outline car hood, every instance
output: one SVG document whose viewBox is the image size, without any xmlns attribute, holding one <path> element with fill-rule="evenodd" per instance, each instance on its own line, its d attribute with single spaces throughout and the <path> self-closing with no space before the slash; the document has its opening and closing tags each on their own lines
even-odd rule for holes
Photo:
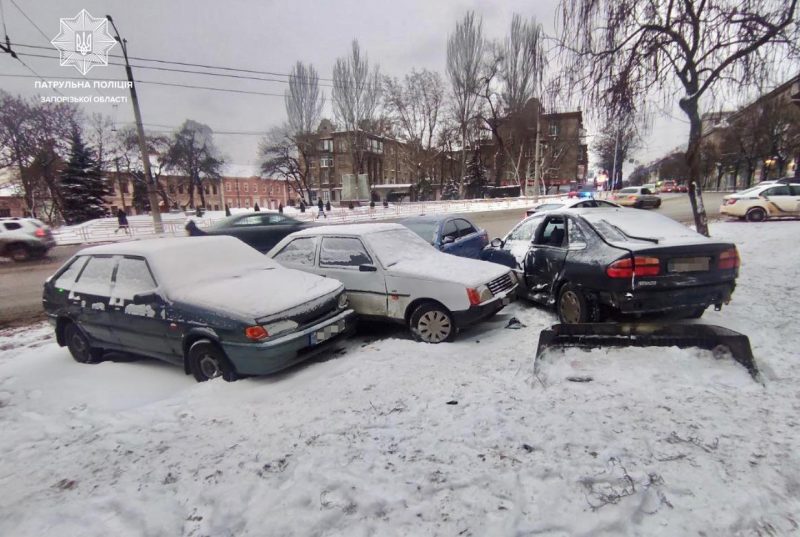
<svg viewBox="0 0 800 537">
<path fill-rule="evenodd" d="M 214 311 L 220 314 L 241 319 L 252 320 L 277 314 L 314 300 L 325 295 L 339 291 L 343 285 L 336 280 L 324 278 L 308 273 L 286 268 L 276 268 L 268 269 L 254 267 L 209 280 L 192 282 L 167 292 L 168 298 L 176 302 Z"/>
<path fill-rule="evenodd" d="M 403 260 L 387 268 L 387 272 L 391 275 L 459 283 L 468 287 L 478 287 L 504 275 L 509 272 L 508 267 L 493 263 L 441 253 L 435 253 L 433 255 L 413 260 Z"/>
</svg>

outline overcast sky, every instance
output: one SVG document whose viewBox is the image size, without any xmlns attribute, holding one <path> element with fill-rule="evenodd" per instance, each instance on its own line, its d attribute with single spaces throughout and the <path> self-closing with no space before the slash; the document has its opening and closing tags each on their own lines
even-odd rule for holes
<svg viewBox="0 0 800 537">
<path fill-rule="evenodd" d="M 352 38 L 357 38 L 371 61 L 379 63 L 383 74 L 402 76 L 413 68 L 427 68 L 444 74 L 447 35 L 467 10 L 475 10 L 483 19 L 485 37 L 499 38 L 507 33 L 513 12 L 536 17 L 550 35 L 554 33 L 555 0 L 506 0 L 502 2 L 441 0 L 240 1 L 182 0 L 178 1 L 14 0 L 45 35 L 29 22 L 10 0 L 1 0 L 8 34 L 13 43 L 51 47 L 49 41 L 59 33 L 59 18 L 72 18 L 83 8 L 96 18 L 111 14 L 123 37 L 127 39 L 129 56 L 274 72 L 286 74 L 296 60 L 313 63 L 323 78 L 330 78 L 334 60 L 347 52 Z M 154 81 L 273 93 L 281 96 L 249 95 L 137 83 L 144 123 L 151 130 L 168 130 L 189 118 L 209 125 L 217 133 L 215 139 L 229 162 L 245 165 L 255 163 L 259 136 L 221 132 L 261 132 L 285 120 L 283 97 L 286 83 L 225 78 L 134 68 L 136 81 Z M 643 149 L 633 156 L 644 163 L 685 142 L 689 127 L 676 110 L 669 116 L 656 121 Z M 73 67 L 60 67 L 57 59 L 22 57 L 25 62 L 44 78 L 79 75 Z M 133 120 L 132 106 L 128 102 L 115 108 L 109 104 L 86 104 L 87 111 L 107 113 L 120 125 Z M 0 77 L 2 88 L 13 93 L 53 95 L 50 90 L 34 89 L 34 79 Z M 92 79 L 125 79 L 122 66 L 98 66 L 87 75 Z M 0 74 L 30 75 L 23 65 L 4 53 L 0 57 Z M 15 47 L 17 51 L 56 56 L 56 50 Z M 66 95 L 96 95 L 88 90 L 63 90 Z M 187 69 L 195 68 L 131 61 L 135 64 Z M 126 91 L 106 91 L 106 95 L 125 95 Z M 596 133 L 595 125 L 589 125 L 589 135 Z M 118 45 L 110 53 L 120 54 Z"/>
</svg>

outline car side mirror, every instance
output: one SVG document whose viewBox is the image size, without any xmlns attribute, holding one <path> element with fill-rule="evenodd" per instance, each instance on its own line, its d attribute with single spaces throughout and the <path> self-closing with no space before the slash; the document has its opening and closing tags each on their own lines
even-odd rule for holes
<svg viewBox="0 0 800 537">
<path fill-rule="evenodd" d="M 373 265 L 365 264 L 361 264 L 363 265 L 359 265 L 359 271 L 362 272 L 375 272 L 377 271 L 377 267 Z"/>
<path fill-rule="evenodd" d="M 163 297 L 156 291 L 151 291 L 149 292 L 139 293 L 134 295 L 132 300 L 133 304 L 137 305 L 150 304 L 162 304 L 164 301 Z"/>
<path fill-rule="evenodd" d="M 455 238 L 449 235 L 442 238 L 441 242 L 442 245 L 450 244 L 454 242 L 455 242 Z"/>
<path fill-rule="evenodd" d="M 504 246 L 504 242 L 502 239 L 498 238 L 494 238 L 490 243 L 491 246 L 495 248 L 501 248 Z"/>
</svg>

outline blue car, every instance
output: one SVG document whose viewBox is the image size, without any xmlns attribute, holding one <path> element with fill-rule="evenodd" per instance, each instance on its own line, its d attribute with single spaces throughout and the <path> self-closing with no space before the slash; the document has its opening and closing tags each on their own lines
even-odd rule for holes
<svg viewBox="0 0 800 537">
<path fill-rule="evenodd" d="M 431 215 L 406 218 L 399 222 L 405 226 L 438 249 L 443 252 L 463 257 L 479 259 L 482 251 L 489 241 L 487 232 L 478 227 L 462 216 L 454 215 L 449 216 Z"/>
</svg>

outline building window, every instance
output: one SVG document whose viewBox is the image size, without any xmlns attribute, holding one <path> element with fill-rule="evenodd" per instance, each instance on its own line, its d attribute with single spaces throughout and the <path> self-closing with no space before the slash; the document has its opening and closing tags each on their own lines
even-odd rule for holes
<svg viewBox="0 0 800 537">
<path fill-rule="evenodd" d="M 328 168 L 333 167 L 334 163 L 333 158 L 329 157 L 323 157 L 321 158 L 320 159 L 320 167 L 323 168 Z"/>
<path fill-rule="evenodd" d="M 557 137 L 559 129 L 558 128 L 558 124 L 552 122 L 549 126 L 549 135 L 553 137 Z"/>
<path fill-rule="evenodd" d="M 330 200 L 330 192 L 326 190 L 325 189 L 322 193 L 322 198 L 324 202 L 329 202 Z"/>
<path fill-rule="evenodd" d="M 333 152 L 333 140 L 331 139 L 323 139 L 325 140 L 321 140 L 319 146 L 319 150 L 329 152 Z"/>
<path fill-rule="evenodd" d="M 217 187 L 215 183 L 213 186 L 212 184 L 212 191 L 213 195 L 217 195 L 218 193 Z"/>
<path fill-rule="evenodd" d="M 225 188 L 226 192 L 231 192 L 231 184 L 230 182 L 226 182 L 225 184 Z"/>
<path fill-rule="evenodd" d="M 128 181 L 122 181 L 121 184 L 121 192 L 125 194 L 128 194 L 129 192 L 129 188 Z"/>
<path fill-rule="evenodd" d="M 244 183 L 243 186 L 243 191 L 245 192 L 249 192 L 249 185 L 248 183 Z"/>
<path fill-rule="evenodd" d="M 210 192 L 210 190 L 209 185 L 205 185 L 204 189 L 205 193 L 205 194 L 209 194 Z"/>
</svg>

